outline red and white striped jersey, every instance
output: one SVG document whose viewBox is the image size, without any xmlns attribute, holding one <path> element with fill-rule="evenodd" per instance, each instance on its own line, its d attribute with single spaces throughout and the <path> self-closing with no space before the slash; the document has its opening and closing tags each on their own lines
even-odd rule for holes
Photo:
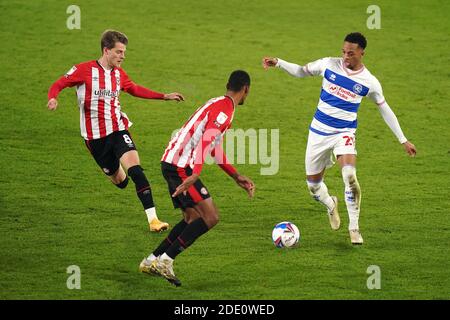
<svg viewBox="0 0 450 320">
<path fill-rule="evenodd" d="M 193 173 L 200 174 L 207 153 L 211 153 L 220 167 L 230 175 L 234 174 L 236 171 L 228 162 L 220 144 L 222 138 L 227 129 L 231 127 L 235 109 L 233 99 L 228 96 L 223 96 L 211 99 L 204 105 L 196 110 L 195 112 L 171 140 L 166 149 L 161 160 L 181 168 L 186 168 L 189 164 L 193 169 Z"/>
<path fill-rule="evenodd" d="M 130 80 L 128 76 L 122 68 L 114 68 L 110 70 L 105 69 L 95 60 L 91 61 L 85 62 L 72 67 L 66 74 L 53 84 L 49 90 L 48 99 L 56 98 L 60 91 L 67 87 L 77 86 L 76 92 L 80 111 L 80 127 L 82 137 L 86 140 L 96 139 L 105 137 L 115 131 L 127 130 L 132 124 L 125 113 L 121 111 L 121 106 L 119 100 L 120 91 L 123 90 L 135 96 L 151 99 L 162 99 L 164 95 L 139 86 Z"/>
</svg>

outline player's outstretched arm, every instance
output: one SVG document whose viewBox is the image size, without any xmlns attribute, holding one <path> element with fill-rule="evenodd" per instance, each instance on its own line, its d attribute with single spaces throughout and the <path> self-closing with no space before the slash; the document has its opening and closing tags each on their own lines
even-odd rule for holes
<svg viewBox="0 0 450 320">
<path fill-rule="evenodd" d="M 177 92 L 170 93 L 166 94 L 154 91 L 147 88 L 139 85 L 133 82 L 122 69 L 121 74 L 122 78 L 123 76 L 122 88 L 124 91 L 136 97 L 147 99 L 158 99 L 169 100 L 184 101 L 184 96 Z"/>
<path fill-rule="evenodd" d="M 253 198 L 255 191 L 255 185 L 253 181 L 251 179 L 236 172 L 233 176 L 232 176 L 237 184 L 242 188 L 246 190 L 249 196 L 249 198 Z"/>
<path fill-rule="evenodd" d="M 157 92 L 136 84 L 130 81 L 130 83 L 125 86 L 124 90 L 130 94 L 136 97 L 147 99 L 160 99 L 167 100 L 184 101 L 184 96 L 181 94 L 177 92 L 165 94 Z"/>
<path fill-rule="evenodd" d="M 267 70 L 270 67 L 278 67 L 284 70 L 291 75 L 295 77 L 302 78 L 313 75 L 304 70 L 304 67 L 297 64 L 288 62 L 283 60 L 279 58 L 269 57 L 264 57 L 262 61 L 263 68 Z"/>
</svg>

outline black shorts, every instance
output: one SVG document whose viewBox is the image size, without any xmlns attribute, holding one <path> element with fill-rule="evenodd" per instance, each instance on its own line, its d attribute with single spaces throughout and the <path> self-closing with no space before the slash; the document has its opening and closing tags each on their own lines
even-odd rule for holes
<svg viewBox="0 0 450 320">
<path fill-rule="evenodd" d="M 85 143 L 91 154 L 104 173 L 109 176 L 114 174 L 118 169 L 120 165 L 120 158 L 125 153 L 132 150 L 137 150 L 128 130 L 123 130 L 121 131 L 116 131 L 103 138 L 91 140 L 85 140 Z"/>
<path fill-rule="evenodd" d="M 174 208 L 179 208 L 183 209 L 190 208 L 194 207 L 197 203 L 210 197 L 209 192 L 199 178 L 188 190 L 185 195 L 182 193 L 176 197 L 172 197 L 172 195 L 176 189 L 188 176 L 192 175 L 192 170 L 189 166 L 185 168 L 180 168 L 171 164 L 165 162 L 161 162 L 161 167 L 162 173 L 168 184 L 169 193 L 173 203 Z"/>
</svg>

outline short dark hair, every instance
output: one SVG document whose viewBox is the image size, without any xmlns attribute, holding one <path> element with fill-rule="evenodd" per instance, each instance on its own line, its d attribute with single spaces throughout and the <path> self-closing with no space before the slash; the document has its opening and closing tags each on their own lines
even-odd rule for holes
<svg viewBox="0 0 450 320">
<path fill-rule="evenodd" d="M 361 33 L 357 32 L 354 32 L 347 35 L 344 40 L 345 41 L 358 44 L 361 48 L 365 49 L 367 45 L 367 41 L 365 37 Z"/>
<path fill-rule="evenodd" d="M 118 42 L 122 43 L 125 45 L 129 44 L 128 43 L 128 39 L 126 35 L 118 31 L 112 30 L 107 30 L 103 32 L 101 39 L 101 50 L 103 54 L 103 49 L 106 48 L 111 49 L 115 47 L 116 42 Z"/>
<path fill-rule="evenodd" d="M 250 86 L 250 78 L 249 74 L 245 71 L 241 70 L 237 70 L 232 72 L 229 78 L 226 88 L 231 91 L 235 92 L 239 92 L 244 86 Z"/>
</svg>

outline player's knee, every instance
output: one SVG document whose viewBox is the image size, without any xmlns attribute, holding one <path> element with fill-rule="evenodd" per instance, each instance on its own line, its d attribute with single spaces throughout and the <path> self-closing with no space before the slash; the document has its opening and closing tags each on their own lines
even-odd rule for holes
<svg viewBox="0 0 450 320">
<path fill-rule="evenodd" d="M 352 185 L 357 184 L 356 170 L 355 167 L 351 166 L 344 166 L 342 169 L 342 174 L 343 180 L 345 184 Z"/>
<path fill-rule="evenodd" d="M 117 184 L 114 185 L 121 189 L 125 189 L 127 186 L 129 182 L 129 180 L 127 176 L 126 176 L 124 180 L 121 182 Z"/>
<path fill-rule="evenodd" d="M 211 212 L 203 218 L 209 229 L 213 228 L 213 227 L 219 223 L 219 215 L 216 209 L 214 212 Z"/>
<path fill-rule="evenodd" d="M 195 220 L 201 217 L 195 210 L 189 209 L 191 210 L 185 210 L 183 211 L 184 215 L 184 221 L 189 224 L 190 223 L 191 223 Z"/>
</svg>

